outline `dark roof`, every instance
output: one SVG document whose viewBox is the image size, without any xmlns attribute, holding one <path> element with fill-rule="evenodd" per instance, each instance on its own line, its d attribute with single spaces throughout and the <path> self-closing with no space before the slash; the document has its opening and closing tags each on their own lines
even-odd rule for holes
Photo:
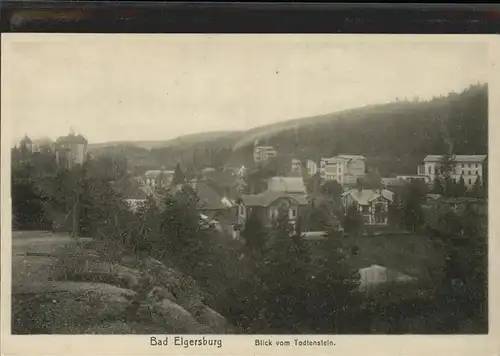
<svg viewBox="0 0 500 356">
<path fill-rule="evenodd" d="M 89 142 L 81 135 L 77 135 L 71 134 L 67 136 L 63 136 L 59 137 L 56 141 L 56 144 L 86 144 Z"/>
<path fill-rule="evenodd" d="M 199 205 L 200 209 L 205 210 L 224 210 L 228 208 L 222 203 L 222 196 L 218 193 L 206 183 L 193 183 L 192 185 L 199 199 Z"/>
<path fill-rule="evenodd" d="M 308 205 L 309 201 L 305 195 L 299 194 L 292 194 L 284 192 L 266 191 L 260 194 L 252 195 L 245 195 L 241 196 L 241 200 L 245 206 L 256 206 L 267 207 L 277 200 L 284 198 L 291 199 L 295 201 L 300 205 Z"/>
</svg>

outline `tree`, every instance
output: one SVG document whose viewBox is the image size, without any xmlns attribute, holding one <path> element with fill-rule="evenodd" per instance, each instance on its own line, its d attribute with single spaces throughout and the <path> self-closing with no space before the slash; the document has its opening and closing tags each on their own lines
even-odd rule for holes
<svg viewBox="0 0 500 356">
<path fill-rule="evenodd" d="M 308 292 L 308 282 L 310 278 L 308 265 L 309 259 L 309 251 L 299 234 L 294 234 L 288 219 L 288 212 L 284 209 L 280 211 L 270 234 L 270 242 L 265 250 L 262 261 L 258 266 L 257 273 L 262 283 L 261 296 L 261 306 L 257 321 L 265 321 L 266 329 L 261 331 L 272 333 L 295 332 L 303 332 L 308 329 L 304 324 L 304 320 L 307 316 L 305 299 Z"/>
<path fill-rule="evenodd" d="M 363 218 L 355 205 L 350 205 L 347 209 L 345 213 L 344 217 L 342 221 L 342 225 L 346 233 L 356 235 L 362 231 L 364 223 Z"/>
<path fill-rule="evenodd" d="M 485 190 L 483 184 L 481 184 L 481 176 L 478 175 L 470 192 L 470 194 L 472 197 L 481 198 L 479 199 L 485 198 Z"/>
<path fill-rule="evenodd" d="M 262 223 L 261 219 L 259 218 L 257 210 L 252 210 L 246 223 L 242 234 L 245 240 L 246 245 L 252 253 L 256 253 L 258 254 L 262 253 L 267 237 L 267 235 Z"/>
<path fill-rule="evenodd" d="M 312 275 L 308 286 L 309 292 L 306 298 L 307 312 L 305 319 L 309 323 L 311 332 L 319 330 L 323 333 L 352 333 L 357 331 L 359 326 L 354 318 L 361 303 L 360 296 L 357 291 L 359 283 L 359 273 L 347 263 L 346 252 L 342 247 L 339 230 L 330 229 L 321 247 L 322 254 L 313 260 L 312 267 Z"/>
<path fill-rule="evenodd" d="M 46 198 L 42 196 L 42 192 L 37 187 L 33 178 L 32 165 L 26 164 L 21 167 L 12 169 L 12 209 L 13 227 L 20 229 L 42 229 L 46 226 L 43 204 Z"/>
<path fill-rule="evenodd" d="M 332 197 L 335 201 L 339 200 L 343 190 L 342 191 L 342 186 L 335 180 L 330 180 L 326 182 L 321 186 L 321 190 L 322 194 Z"/>
<path fill-rule="evenodd" d="M 361 179 L 361 184 L 363 188 L 368 189 L 382 189 L 383 185 L 381 179 L 378 169 L 374 168 L 373 167 L 363 179 Z"/>
<path fill-rule="evenodd" d="M 436 167 L 437 171 L 435 175 L 440 177 L 443 184 L 443 195 L 448 196 L 454 196 L 456 191 L 455 186 L 455 182 L 452 176 L 455 168 L 455 160 L 454 155 L 446 154 L 442 156 L 440 163 Z"/>
<path fill-rule="evenodd" d="M 444 187 L 441 178 L 436 175 L 436 176 L 433 183 L 432 193 L 437 194 L 443 195 L 444 193 Z"/>
<path fill-rule="evenodd" d="M 177 185 L 182 184 L 186 182 L 186 178 L 180 166 L 180 163 L 177 163 L 174 173 L 171 183 L 172 188 L 173 187 L 176 187 Z"/>
<path fill-rule="evenodd" d="M 459 180 L 455 185 L 455 187 L 454 196 L 458 197 L 462 197 L 466 195 L 467 191 L 467 187 L 466 187 L 463 175 L 461 175 Z"/>
<path fill-rule="evenodd" d="M 402 202 L 403 209 L 403 213 L 402 217 L 404 226 L 412 231 L 416 231 L 419 226 L 423 223 L 423 212 L 421 204 L 421 201 L 424 196 L 424 191 L 419 181 L 411 180 L 409 184 L 406 185 L 403 191 Z"/>
</svg>

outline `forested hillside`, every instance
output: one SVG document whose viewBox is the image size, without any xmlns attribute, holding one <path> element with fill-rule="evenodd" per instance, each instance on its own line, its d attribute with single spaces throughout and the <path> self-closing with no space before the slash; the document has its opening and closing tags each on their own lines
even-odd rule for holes
<svg viewBox="0 0 500 356">
<path fill-rule="evenodd" d="M 488 149 L 488 88 L 486 84 L 475 84 L 459 93 L 451 93 L 428 101 L 404 100 L 391 103 L 365 107 L 314 117 L 296 119 L 252 129 L 245 132 L 212 132 L 185 136 L 146 148 L 147 144 L 121 143 L 109 146 L 94 146 L 94 153 L 119 152 L 125 154 L 134 166 L 153 169 L 162 166 L 173 169 L 179 160 L 184 166 L 195 166 L 199 168 L 210 166 L 220 167 L 226 164 L 239 165 L 248 165 L 253 163 L 252 152 L 253 143 L 258 138 L 262 144 L 270 144 L 277 148 L 281 155 L 303 159 L 307 158 L 316 159 L 341 153 L 348 154 L 361 154 L 368 158 L 368 165 L 376 166 L 382 175 L 401 174 L 415 174 L 417 166 L 426 154 L 444 154 L 451 144 L 455 154 L 486 154 Z"/>
<path fill-rule="evenodd" d="M 249 148 L 256 139 L 276 147 L 284 154 L 295 152 L 297 158 L 318 158 L 341 153 L 362 154 L 369 159 L 369 164 L 378 166 L 381 174 L 407 173 L 413 175 L 416 171 L 416 166 L 426 154 L 444 154 L 448 146 L 445 141 L 448 136 L 451 140 L 456 154 L 486 154 L 488 147 L 488 89 L 486 84 L 476 84 L 459 93 L 451 93 L 446 96 L 437 97 L 429 101 L 400 101 L 393 103 L 360 108 L 322 116 L 300 119 L 251 130 L 236 144 L 232 160 L 238 160 L 249 154 Z"/>
</svg>

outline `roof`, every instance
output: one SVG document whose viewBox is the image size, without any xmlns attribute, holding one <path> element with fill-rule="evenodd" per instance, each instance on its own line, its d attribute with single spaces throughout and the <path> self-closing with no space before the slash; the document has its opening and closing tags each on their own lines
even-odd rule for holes
<svg viewBox="0 0 500 356">
<path fill-rule="evenodd" d="M 279 199 L 289 199 L 294 200 L 297 204 L 302 205 L 308 205 L 309 201 L 306 195 L 298 194 L 291 194 L 286 192 L 268 191 L 255 195 L 245 195 L 241 196 L 241 200 L 245 206 L 254 206 L 267 207 Z"/>
<path fill-rule="evenodd" d="M 361 190 L 356 189 L 352 189 L 342 193 L 342 197 L 349 195 L 361 205 L 369 205 L 371 201 L 375 200 L 381 197 L 392 202 L 394 194 L 390 191 L 384 189 L 380 190 L 365 189 Z"/>
<path fill-rule="evenodd" d="M 402 179 L 398 178 L 394 178 L 390 177 L 391 178 L 381 178 L 381 180 L 382 184 L 387 185 L 404 185 L 404 181 Z"/>
<path fill-rule="evenodd" d="M 192 186 L 196 193 L 199 199 L 199 207 L 203 210 L 221 210 L 228 209 L 228 207 L 223 201 L 223 197 L 215 191 L 215 190 L 205 183 L 192 183 Z"/>
<path fill-rule="evenodd" d="M 156 177 L 160 175 L 160 174 L 169 175 L 173 175 L 175 171 L 171 170 L 149 170 L 144 173 L 144 176 L 148 177 L 152 177 L 152 176 Z"/>
<path fill-rule="evenodd" d="M 306 192 L 306 188 L 302 177 L 273 177 L 268 180 L 268 190 L 278 192 L 296 193 L 305 194 Z"/>
<path fill-rule="evenodd" d="M 360 155 L 355 155 L 341 154 L 336 157 L 338 157 L 350 160 L 366 160 L 366 158 L 365 157 Z"/>
<path fill-rule="evenodd" d="M 82 135 L 78 135 L 70 134 L 71 135 L 63 136 L 59 137 L 56 141 L 56 144 L 87 144 L 88 142 Z"/>
<path fill-rule="evenodd" d="M 487 155 L 455 155 L 454 157 L 454 161 L 457 162 L 463 162 L 480 163 L 487 159 Z M 443 155 L 429 155 L 424 158 L 424 162 L 441 162 L 443 158 Z"/>
</svg>

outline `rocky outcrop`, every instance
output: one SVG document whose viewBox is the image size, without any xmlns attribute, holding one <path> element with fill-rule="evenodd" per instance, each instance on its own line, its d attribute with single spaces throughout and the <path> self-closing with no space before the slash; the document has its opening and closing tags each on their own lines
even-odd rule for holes
<svg viewBox="0 0 500 356">
<path fill-rule="evenodd" d="M 62 254 L 52 276 L 52 282 L 43 284 L 39 292 L 49 297 L 54 302 L 41 303 L 41 309 L 54 320 L 51 327 L 44 324 L 43 330 L 50 329 L 52 333 L 65 333 L 121 334 L 154 332 L 191 334 L 216 333 L 226 333 L 231 330 L 225 318 L 211 308 L 204 304 L 201 290 L 191 277 L 184 275 L 174 268 L 148 256 L 123 255 L 113 260 L 86 245 Z M 67 312 L 56 312 L 61 309 Z"/>
</svg>

